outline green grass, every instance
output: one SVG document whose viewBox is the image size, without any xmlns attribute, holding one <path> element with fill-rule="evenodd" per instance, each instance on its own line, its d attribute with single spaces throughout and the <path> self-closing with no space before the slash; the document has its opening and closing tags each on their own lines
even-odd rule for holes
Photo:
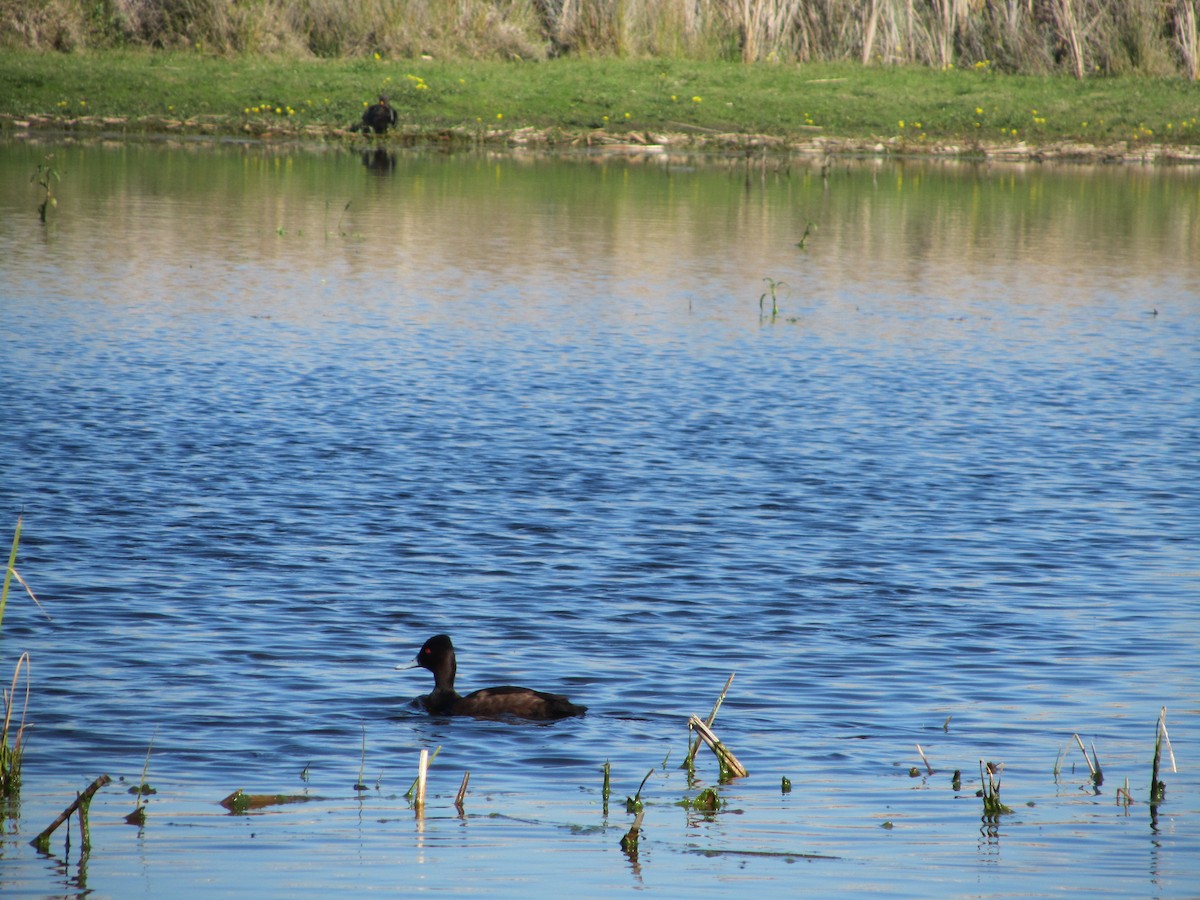
<svg viewBox="0 0 1200 900">
<path fill-rule="evenodd" d="M 1084 79 L 1002 74 L 985 68 L 940 71 L 922 67 L 865 67 L 854 63 L 760 64 L 674 60 L 561 58 L 539 62 L 408 59 L 275 59 L 209 56 L 184 52 L 115 51 L 64 55 L 11 50 L 0 55 L 0 117 L 42 116 L 64 121 L 114 119 L 107 128 L 147 131 L 181 127 L 221 132 L 328 134 L 357 120 L 365 103 L 381 92 L 389 94 L 408 133 L 429 133 L 452 129 L 513 131 L 525 128 L 574 134 L 601 129 L 616 133 L 738 134 L 804 138 L 822 136 L 860 141 L 900 139 L 913 150 L 932 143 L 1058 143 L 1200 144 L 1200 85 L 1180 79 L 1130 76 Z"/>
</svg>

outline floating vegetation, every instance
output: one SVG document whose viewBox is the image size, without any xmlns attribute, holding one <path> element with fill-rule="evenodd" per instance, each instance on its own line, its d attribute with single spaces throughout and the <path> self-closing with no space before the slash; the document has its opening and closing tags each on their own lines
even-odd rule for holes
<svg viewBox="0 0 1200 900">
<path fill-rule="evenodd" d="M 220 801 L 220 805 L 234 814 L 241 814 L 249 811 L 272 806 L 306 802 L 323 799 L 312 795 L 264 794 L 248 794 L 239 788 Z"/>
<path fill-rule="evenodd" d="M 720 797 L 716 789 L 712 787 L 708 787 L 699 792 L 694 798 L 685 798 L 680 804 L 686 808 L 692 809 L 707 813 L 715 812 L 726 804 Z"/>
<path fill-rule="evenodd" d="M 792 789 L 792 785 L 791 781 L 787 776 L 783 776 L 781 782 L 781 793 L 786 794 L 790 793 Z"/>
<path fill-rule="evenodd" d="M 802 250 L 806 250 L 806 243 L 808 239 L 817 229 L 816 223 L 811 222 L 807 222 L 803 233 L 800 239 L 795 246 Z"/>
<path fill-rule="evenodd" d="M 52 823 L 29 843 L 42 852 L 49 852 L 49 840 L 54 831 L 73 814 L 78 810 L 82 852 L 87 853 L 90 849 L 90 831 L 87 819 L 88 809 L 92 798 L 99 789 L 112 781 L 108 774 L 102 774 L 90 784 Z"/>
<path fill-rule="evenodd" d="M 957 792 L 961 790 L 962 783 L 961 780 L 961 770 L 955 769 L 952 775 L 951 782 L 951 786 L 953 791 Z"/>
</svg>

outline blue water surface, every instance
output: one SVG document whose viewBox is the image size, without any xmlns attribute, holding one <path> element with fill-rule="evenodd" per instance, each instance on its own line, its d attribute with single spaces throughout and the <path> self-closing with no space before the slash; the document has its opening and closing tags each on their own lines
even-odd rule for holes
<svg viewBox="0 0 1200 900">
<path fill-rule="evenodd" d="M 675 896 L 795 895 L 1188 897 L 1200 882 L 1200 612 L 1200 182 L 1195 171 L 840 163 L 829 174 L 782 162 L 401 155 L 382 177 L 346 150 L 262 147 L 0 144 L 0 508 L 6 534 L 24 517 L 18 568 L 49 618 L 14 584 L 0 634 L 2 681 L 27 651 L 32 672 L 21 801 L 6 818 L 0 881 L 5 896 L 295 896 L 374 891 L 520 896 L 564 888 L 589 897 L 633 889 Z M 548 725 L 429 718 L 408 703 L 431 685 L 426 671 L 393 671 L 437 632 L 454 636 L 462 689 L 512 682 L 569 694 L 589 715 Z M 708 814 L 681 805 L 719 778 L 707 749 L 687 776 L 688 716 L 704 715 L 737 672 L 714 726 L 751 775 L 718 786 L 722 807 Z M 117 779 L 93 801 L 91 854 L 59 831 L 47 856 L 26 843 L 101 772 Z M 26 174 L 49 151 L 64 174 L 48 226 L 38 222 Z M 1178 772 L 1162 761 L 1168 799 L 1152 813 L 1147 803 L 1157 721 L 1163 708 Z M 309 798 L 235 817 L 216 803 L 233 790 Z M 982 820 L 980 761 L 996 762 L 1010 815 Z M 406 799 L 420 748 L 439 749 L 422 813 Z M 617 845 L 633 820 L 624 805 L 649 772 L 638 853 Z M 125 825 L 150 745 L 148 823 Z M 1104 768 L 1094 787 L 1074 733 Z M 466 771 L 471 783 L 461 815 L 452 802 Z"/>
</svg>

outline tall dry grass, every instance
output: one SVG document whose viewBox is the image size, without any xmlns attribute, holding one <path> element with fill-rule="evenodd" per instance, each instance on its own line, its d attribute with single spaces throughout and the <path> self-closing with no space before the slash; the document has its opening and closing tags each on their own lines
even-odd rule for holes
<svg viewBox="0 0 1200 900">
<path fill-rule="evenodd" d="M 429 55 L 527 59 L 566 54 L 732 59 L 749 62 L 854 59 L 870 64 L 922 64 L 939 67 L 979 65 L 1026 73 L 1069 72 L 1079 78 L 1100 74 L 1132 72 L 1200 76 L 1199 0 L 0 0 L 0 45 L 62 50 L 126 46 L 186 47 L 224 54 L 256 53 L 328 56 Z"/>
</svg>

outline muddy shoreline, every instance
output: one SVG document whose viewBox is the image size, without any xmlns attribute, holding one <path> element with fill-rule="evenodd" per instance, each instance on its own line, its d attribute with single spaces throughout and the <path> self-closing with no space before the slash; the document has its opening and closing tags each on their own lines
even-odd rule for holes
<svg viewBox="0 0 1200 900">
<path fill-rule="evenodd" d="M 20 140 L 53 136 L 87 140 L 151 140 L 172 139 L 232 141 L 243 140 L 267 143 L 321 142 L 359 147 L 400 148 L 592 150 L 611 155 L 639 156 L 678 152 L 812 158 L 920 158 L 991 162 L 1026 162 L 1200 166 L 1200 145 L 1128 142 L 1097 144 L 1069 141 L 1000 143 L 996 142 L 881 138 L 851 138 L 809 133 L 785 135 L 729 133 L 697 128 L 673 132 L 538 128 L 496 129 L 403 127 L 382 138 L 367 138 L 344 129 L 310 125 L 291 129 L 235 121 L 221 115 L 178 120 L 155 117 L 53 116 L 0 114 L 0 138 Z"/>
</svg>

